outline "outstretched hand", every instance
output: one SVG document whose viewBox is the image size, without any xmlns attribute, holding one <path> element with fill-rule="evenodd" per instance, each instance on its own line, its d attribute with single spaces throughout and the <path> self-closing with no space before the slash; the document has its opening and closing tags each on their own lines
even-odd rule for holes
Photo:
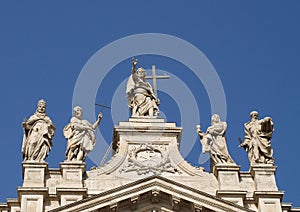
<svg viewBox="0 0 300 212">
<path fill-rule="evenodd" d="M 98 119 L 101 120 L 103 116 L 102 112 L 100 112 L 98 116 Z"/>
<path fill-rule="evenodd" d="M 135 60 L 133 56 L 132 59 L 132 63 L 133 67 L 136 67 L 137 63 L 138 65 L 138 60 Z"/>
<path fill-rule="evenodd" d="M 25 128 L 27 127 L 27 123 L 26 122 L 22 122 L 22 127 Z"/>
</svg>

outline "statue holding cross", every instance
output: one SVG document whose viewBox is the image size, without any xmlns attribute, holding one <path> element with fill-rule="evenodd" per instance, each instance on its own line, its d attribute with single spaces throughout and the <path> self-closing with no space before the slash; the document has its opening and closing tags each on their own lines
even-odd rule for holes
<svg viewBox="0 0 300 212">
<path fill-rule="evenodd" d="M 157 76 L 155 72 L 155 66 L 152 67 L 152 76 L 146 78 L 146 70 L 141 67 L 136 70 L 137 62 L 133 57 L 132 59 L 132 73 L 128 80 L 127 85 L 126 93 L 128 101 L 129 108 L 131 109 L 132 117 L 147 116 L 154 117 L 159 115 L 159 110 L 158 106 L 160 102 L 157 96 L 157 90 L 156 79 L 160 79 L 169 78 L 168 76 Z M 147 78 L 153 80 L 154 92 L 152 87 L 149 83 L 144 80 Z"/>
</svg>

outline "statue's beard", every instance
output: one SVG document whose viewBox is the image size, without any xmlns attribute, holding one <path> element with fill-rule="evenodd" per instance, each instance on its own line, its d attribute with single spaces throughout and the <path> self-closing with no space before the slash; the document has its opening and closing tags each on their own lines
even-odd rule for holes
<svg viewBox="0 0 300 212">
<path fill-rule="evenodd" d="M 45 114 L 47 113 L 43 112 L 36 111 L 35 114 L 40 117 L 45 117 L 47 115 Z"/>
</svg>

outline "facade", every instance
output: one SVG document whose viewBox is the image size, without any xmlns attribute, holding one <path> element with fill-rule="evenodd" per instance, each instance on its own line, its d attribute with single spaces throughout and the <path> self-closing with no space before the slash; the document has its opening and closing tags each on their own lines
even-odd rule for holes
<svg viewBox="0 0 300 212">
<path fill-rule="evenodd" d="M 162 118 L 142 116 L 144 117 L 131 117 L 127 122 L 120 122 L 118 126 L 114 126 L 114 134 L 112 144 L 113 156 L 105 165 L 86 171 L 85 161 L 65 161 L 61 163 L 59 169 L 51 169 L 46 162 L 29 160 L 23 162 L 23 184 L 18 189 L 18 199 L 7 199 L 7 202 L 0 205 L 0 212 L 38 212 L 47 211 L 51 212 L 84 211 L 98 212 L 103 211 L 132 211 L 147 212 L 193 211 L 197 212 L 214 211 L 220 212 L 224 211 L 249 212 L 253 211 L 272 212 L 285 212 L 300 211 L 300 209 L 292 208 L 290 204 L 281 203 L 284 192 L 278 190 L 275 177 L 276 168 L 273 164 L 263 163 L 251 164 L 249 172 L 241 172 L 239 166 L 233 162 L 229 163 L 213 163 L 211 172 L 207 172 L 200 167 L 194 167 L 182 158 L 179 151 L 182 129 L 173 123 L 166 123 Z"/>
</svg>

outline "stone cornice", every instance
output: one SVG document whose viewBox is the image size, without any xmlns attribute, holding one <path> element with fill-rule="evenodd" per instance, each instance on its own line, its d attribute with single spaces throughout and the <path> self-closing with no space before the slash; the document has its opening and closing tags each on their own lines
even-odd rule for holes
<svg viewBox="0 0 300 212">
<path fill-rule="evenodd" d="M 107 204 L 115 203 L 129 199 L 148 192 L 152 192 L 153 188 L 156 191 L 162 192 L 172 196 L 176 196 L 173 202 L 180 204 L 178 200 L 182 199 L 197 205 L 203 205 L 204 207 L 219 211 L 246 211 L 250 212 L 251 210 L 240 206 L 229 201 L 223 200 L 216 197 L 212 195 L 200 191 L 187 186 L 159 176 L 152 176 L 154 177 L 145 178 L 129 184 L 107 191 L 86 199 L 52 210 L 50 212 L 67 211 L 76 211 L 93 210 L 101 208 L 106 207 Z"/>
</svg>

